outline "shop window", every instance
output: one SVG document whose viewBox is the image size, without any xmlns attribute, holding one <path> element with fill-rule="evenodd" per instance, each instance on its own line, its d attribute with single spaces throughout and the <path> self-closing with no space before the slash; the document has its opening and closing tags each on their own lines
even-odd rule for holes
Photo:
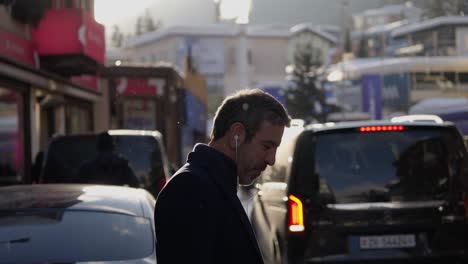
<svg viewBox="0 0 468 264">
<path fill-rule="evenodd" d="M 22 120 L 21 115 L 22 101 L 22 97 L 20 93 L 8 89 L 0 88 L 0 185 L 6 185 L 20 182 L 24 174 L 24 165 L 23 161 L 24 155 L 23 149 Z"/>
<path fill-rule="evenodd" d="M 93 118 L 91 110 L 91 106 L 89 107 L 73 105 L 65 107 L 66 125 L 66 129 L 67 133 L 79 133 L 88 132 L 92 131 L 93 125 Z"/>
</svg>

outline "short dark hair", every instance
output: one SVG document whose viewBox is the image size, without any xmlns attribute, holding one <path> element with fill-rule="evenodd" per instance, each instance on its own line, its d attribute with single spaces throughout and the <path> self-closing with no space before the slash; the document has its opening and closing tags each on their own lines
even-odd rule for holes
<svg viewBox="0 0 468 264">
<path fill-rule="evenodd" d="M 96 147 L 98 151 L 113 151 L 115 147 L 113 139 L 111 135 L 110 136 L 108 132 L 102 132 L 97 135 L 97 145 Z"/>
<path fill-rule="evenodd" d="M 268 121 L 275 125 L 280 125 L 289 127 L 291 118 L 289 116 L 286 109 L 279 101 L 269 94 L 259 89 L 244 89 L 246 90 L 241 90 L 226 98 L 219 107 L 214 118 L 214 123 L 211 135 L 211 140 L 216 140 L 224 136 L 233 123 L 239 122 L 243 124 L 246 130 L 246 134 L 245 141 L 248 142 L 251 140 L 258 130 L 263 121 Z"/>
</svg>

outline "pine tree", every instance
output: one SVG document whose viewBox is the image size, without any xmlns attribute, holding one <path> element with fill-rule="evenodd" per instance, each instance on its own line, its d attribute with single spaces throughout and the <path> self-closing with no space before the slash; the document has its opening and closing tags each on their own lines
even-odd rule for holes
<svg viewBox="0 0 468 264">
<path fill-rule="evenodd" d="M 426 19 L 430 19 L 442 16 L 453 16 L 464 15 L 465 11 L 467 5 L 466 0 L 443 0 L 445 1 L 437 0 L 430 0 L 425 2 L 424 9 L 424 16 Z"/>
<path fill-rule="evenodd" d="M 112 46 L 117 47 L 121 47 L 123 43 L 124 38 L 123 34 L 120 30 L 119 26 L 115 25 L 113 27 L 113 32 L 111 36 L 111 42 Z"/>
<path fill-rule="evenodd" d="M 147 9 L 145 13 L 145 16 L 143 17 L 144 23 L 145 32 L 151 32 L 157 30 L 157 28 L 154 22 L 152 17 L 151 16 L 149 10 Z"/>
<path fill-rule="evenodd" d="M 318 70 L 322 64 L 321 59 L 322 56 L 321 51 L 309 45 L 300 45 L 296 46 L 296 50 L 294 56 L 294 70 L 292 74 L 292 85 L 286 89 L 285 94 L 287 108 L 291 115 L 296 118 L 302 118 L 308 121 L 312 121 L 314 119 L 320 122 L 326 121 L 327 112 L 329 108 L 325 100 L 325 96 L 324 92 L 319 86 L 319 79 Z"/>
<path fill-rule="evenodd" d="M 136 27 L 135 35 L 140 35 L 144 33 L 143 22 L 143 16 L 142 18 L 141 16 L 137 18 Z"/>
<path fill-rule="evenodd" d="M 144 15 L 142 15 L 137 18 L 136 29 L 136 35 L 140 35 L 147 32 L 150 32 L 158 30 L 162 25 L 162 22 L 159 20 L 155 23 L 150 13 L 149 9 L 147 9 Z"/>
</svg>

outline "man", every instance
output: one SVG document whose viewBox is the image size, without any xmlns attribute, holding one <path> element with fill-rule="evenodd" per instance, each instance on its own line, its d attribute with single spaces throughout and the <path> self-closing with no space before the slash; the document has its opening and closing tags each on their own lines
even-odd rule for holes
<svg viewBox="0 0 468 264">
<path fill-rule="evenodd" d="M 127 185 L 131 187 L 139 187 L 139 183 L 133 171 L 130 167 L 127 160 L 116 154 L 114 152 L 115 147 L 112 136 L 105 132 L 103 132 L 97 135 L 97 144 L 96 148 L 98 153 L 96 157 L 83 163 L 79 168 L 78 177 L 78 181 L 86 183 L 95 184 L 120 185 Z"/>
<path fill-rule="evenodd" d="M 189 155 L 187 162 L 171 179 L 158 196 L 155 209 L 156 249 L 158 264 L 199 263 L 207 264 L 234 263 L 263 263 L 256 239 L 247 216 L 236 194 L 238 184 L 247 185 L 251 184 L 267 166 L 275 163 L 276 149 L 280 145 L 285 125 L 289 127 L 290 119 L 284 107 L 273 97 L 258 89 L 241 91 L 225 99 L 215 115 L 211 139 L 209 145 L 197 144 Z"/>
</svg>

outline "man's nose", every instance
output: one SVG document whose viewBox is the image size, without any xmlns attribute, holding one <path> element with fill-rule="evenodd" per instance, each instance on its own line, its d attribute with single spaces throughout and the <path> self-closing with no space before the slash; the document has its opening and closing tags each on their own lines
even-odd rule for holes
<svg viewBox="0 0 468 264">
<path fill-rule="evenodd" d="M 276 154 L 276 150 L 272 151 L 269 151 L 271 152 L 267 153 L 265 161 L 266 161 L 266 162 L 269 166 L 273 166 L 275 164 Z"/>
</svg>

